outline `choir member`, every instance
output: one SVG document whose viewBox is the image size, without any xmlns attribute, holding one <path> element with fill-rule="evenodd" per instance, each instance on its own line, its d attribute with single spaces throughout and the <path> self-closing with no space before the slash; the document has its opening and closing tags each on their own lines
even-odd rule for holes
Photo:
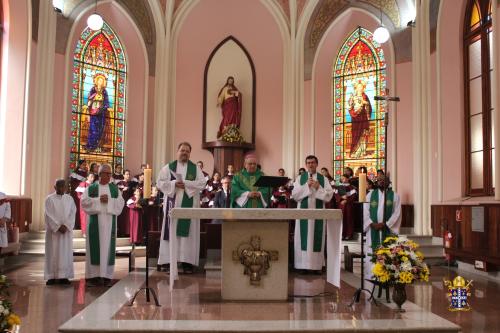
<svg viewBox="0 0 500 333">
<path fill-rule="evenodd" d="M 89 173 L 87 177 L 86 181 L 80 183 L 76 190 L 77 195 L 78 197 L 78 201 L 79 207 L 77 207 L 77 214 L 79 214 L 79 217 L 81 229 L 83 237 L 86 237 L 87 216 L 81 205 L 81 198 L 86 188 L 93 184 L 95 180 L 95 176 L 93 173 Z"/>
<path fill-rule="evenodd" d="M 142 210 L 141 201 L 142 197 L 142 193 L 140 189 L 136 188 L 134 192 L 134 196 L 127 201 L 127 205 L 129 209 L 129 220 L 130 238 L 130 242 L 134 244 L 138 244 L 142 242 L 143 238 L 143 231 Z"/>
<path fill-rule="evenodd" d="M 75 216 L 75 229 L 81 229 L 81 224 L 79 211 L 80 207 L 80 197 L 77 193 L 76 190 L 81 182 L 85 182 L 88 174 L 87 168 L 87 164 L 85 160 L 81 159 L 78 163 L 77 167 L 72 171 L 69 178 L 70 182 L 70 194 L 74 201 L 75 205 L 77 209 L 77 212 Z"/>
</svg>

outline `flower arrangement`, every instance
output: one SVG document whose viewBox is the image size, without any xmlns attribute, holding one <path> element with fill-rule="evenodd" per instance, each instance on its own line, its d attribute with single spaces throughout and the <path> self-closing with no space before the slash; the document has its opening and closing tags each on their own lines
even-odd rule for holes
<svg viewBox="0 0 500 333">
<path fill-rule="evenodd" d="M 220 139 L 221 140 L 226 142 L 235 143 L 243 143 L 244 139 L 240 133 L 240 132 L 239 128 L 234 124 L 230 124 L 232 125 L 225 126 L 223 130 L 223 133 Z"/>
<path fill-rule="evenodd" d="M 12 305 L 8 298 L 9 294 L 8 289 L 10 285 L 6 279 L 5 275 L 0 275 L 0 332 L 4 333 L 9 332 L 15 332 L 16 328 L 21 323 L 19 316 L 12 312 Z"/>
<path fill-rule="evenodd" d="M 384 240 L 382 245 L 378 247 L 372 257 L 371 261 L 375 263 L 372 268 L 372 272 L 375 278 L 382 283 L 397 284 L 410 284 L 416 281 L 421 281 L 428 282 L 430 271 L 424 260 L 423 254 L 416 249 L 420 246 L 413 241 L 399 238 L 396 236 L 389 236 Z"/>
</svg>

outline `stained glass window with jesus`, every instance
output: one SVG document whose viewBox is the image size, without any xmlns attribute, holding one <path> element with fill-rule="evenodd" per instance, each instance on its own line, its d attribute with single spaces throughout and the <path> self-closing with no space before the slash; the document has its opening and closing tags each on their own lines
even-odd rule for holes
<svg viewBox="0 0 500 333">
<path fill-rule="evenodd" d="M 384 168 L 384 154 L 385 136 L 383 122 L 384 104 L 374 100 L 374 95 L 385 95 L 386 83 L 386 64 L 381 46 L 373 40 L 371 32 L 359 26 L 345 41 L 337 57 L 334 68 L 333 79 L 334 112 L 333 116 L 334 122 L 333 126 L 334 138 L 333 164 L 334 176 L 337 180 L 342 174 L 345 167 L 351 167 L 354 171 L 361 166 L 366 166 L 370 175 L 375 175 L 377 169 Z"/>
<path fill-rule="evenodd" d="M 104 23 L 103 28 L 97 32 L 87 28 L 83 31 L 77 43 L 74 53 L 73 68 L 72 105 L 70 163 L 70 169 L 74 169 L 78 160 L 84 159 L 88 162 L 108 163 L 113 166 L 117 164 L 123 165 L 124 151 L 124 133 L 126 101 L 125 91 L 126 83 L 126 61 L 123 49 L 118 38 L 108 24 Z"/>
</svg>

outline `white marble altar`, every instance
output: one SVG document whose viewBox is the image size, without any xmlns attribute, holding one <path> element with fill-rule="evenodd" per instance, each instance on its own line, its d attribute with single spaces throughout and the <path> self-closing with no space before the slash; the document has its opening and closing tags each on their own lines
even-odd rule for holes
<svg viewBox="0 0 500 333">
<path fill-rule="evenodd" d="M 327 270 L 326 281 L 340 288 L 341 243 L 342 221 L 342 215 L 341 210 L 333 209 L 269 209 L 253 208 L 247 209 L 225 208 L 173 208 L 170 212 L 172 219 L 187 218 L 217 219 L 223 221 L 223 262 L 224 260 L 224 226 L 229 223 L 240 224 L 244 221 L 247 223 L 262 221 L 261 223 L 273 223 L 273 221 L 288 225 L 285 221 L 300 219 L 321 219 L 326 220 L 327 256 L 327 260 L 326 264 Z M 177 265 L 171 263 L 170 268 L 170 288 L 173 290 L 175 280 L 178 279 Z M 250 224 L 245 232 L 246 238 L 242 238 L 238 241 L 249 241 L 249 238 L 252 234 L 251 230 L 255 229 Z M 285 237 L 285 242 L 288 235 L 288 228 L 284 231 L 275 231 L 276 239 Z M 280 262 L 277 267 L 284 267 L 288 262 L 288 254 L 285 259 L 280 257 Z M 233 244 L 235 240 L 227 244 L 229 248 L 227 251 L 234 251 Z M 283 293 L 279 296 L 276 295 L 266 299 L 283 299 Z M 224 283 L 236 275 L 236 273 L 226 276 Z M 246 299 L 259 299 L 254 295 L 248 294 Z M 286 284 L 286 279 L 281 273 L 282 284 Z M 237 267 L 233 262 L 230 266 L 228 262 L 225 267 Z M 175 240 L 172 233 L 170 239 Z M 272 247 L 271 244 L 266 244 L 267 247 Z M 171 240 L 171 247 L 175 246 Z M 241 271 L 241 278 L 245 277 Z M 224 262 L 223 264 L 223 277 L 224 275 Z M 240 292 L 238 297 L 244 295 Z M 170 261 L 175 264 L 175 259 Z M 227 293 L 225 297 L 231 297 Z"/>
</svg>

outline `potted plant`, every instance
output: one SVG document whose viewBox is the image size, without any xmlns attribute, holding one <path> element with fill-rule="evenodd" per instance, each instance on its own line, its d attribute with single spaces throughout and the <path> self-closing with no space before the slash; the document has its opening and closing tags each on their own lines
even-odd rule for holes
<svg viewBox="0 0 500 333">
<path fill-rule="evenodd" d="M 389 284 L 394 287 L 392 297 L 393 301 L 397 304 L 399 312 L 404 312 L 402 305 L 406 300 L 406 293 L 405 286 L 416 281 L 421 281 L 428 282 L 430 271 L 424 260 L 424 256 L 418 249 L 418 244 L 410 240 L 400 238 L 396 236 L 389 236 L 383 241 L 382 245 L 375 250 L 371 260 L 374 264 L 372 270 L 375 279 L 381 283 Z"/>
</svg>

